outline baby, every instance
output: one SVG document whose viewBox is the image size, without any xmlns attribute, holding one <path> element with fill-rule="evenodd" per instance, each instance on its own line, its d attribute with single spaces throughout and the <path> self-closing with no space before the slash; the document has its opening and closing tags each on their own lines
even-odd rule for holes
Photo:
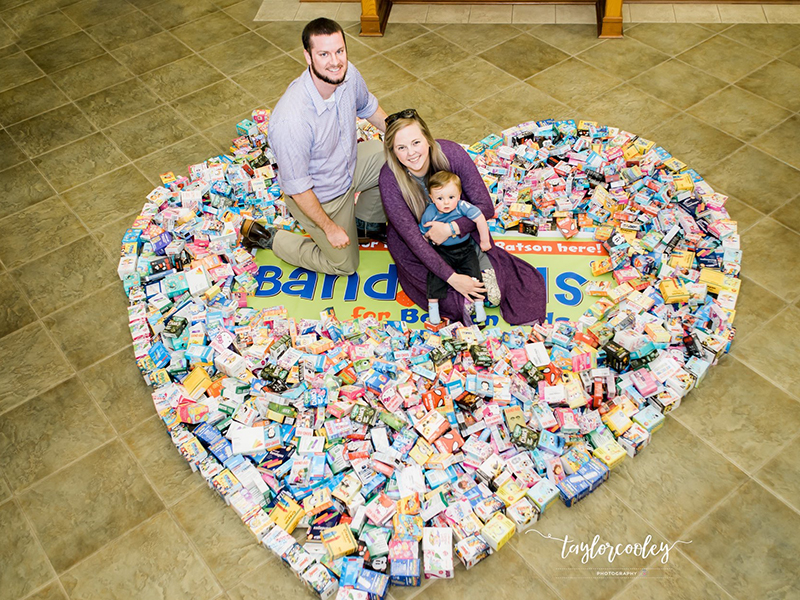
<svg viewBox="0 0 800 600">
<path fill-rule="evenodd" d="M 423 224 L 433 221 L 449 223 L 453 235 L 441 244 L 433 246 L 441 257 L 459 274 L 466 274 L 482 282 L 478 256 L 471 243 L 469 234 L 458 236 L 452 223 L 457 219 L 466 216 L 475 222 L 480 236 L 480 248 L 486 252 L 492 248 L 487 221 L 479 209 L 475 206 L 461 199 L 461 180 L 456 174 L 446 171 L 439 171 L 429 178 L 428 189 L 432 202 L 425 210 L 420 220 L 420 229 L 423 234 L 430 230 Z M 449 285 L 430 271 L 427 278 L 428 320 L 433 325 L 440 323 L 438 301 L 446 297 Z M 476 322 L 484 322 L 486 317 L 482 299 L 474 302 L 476 314 Z"/>
</svg>

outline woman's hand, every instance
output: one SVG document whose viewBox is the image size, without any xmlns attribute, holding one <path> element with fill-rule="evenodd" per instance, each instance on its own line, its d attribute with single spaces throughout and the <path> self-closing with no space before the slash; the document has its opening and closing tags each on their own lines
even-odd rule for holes
<svg viewBox="0 0 800 600">
<path fill-rule="evenodd" d="M 472 301 L 483 299 L 485 298 L 486 291 L 483 283 L 467 275 L 455 273 L 448 278 L 447 282 L 451 287 L 464 296 L 467 300 Z"/>
<path fill-rule="evenodd" d="M 435 245 L 439 245 L 451 237 L 452 231 L 450 227 L 450 223 L 446 223 L 437 221 L 429 221 L 423 224 L 426 227 L 430 227 L 430 229 L 424 236 Z M 459 233 L 458 223 L 452 223 L 457 233 Z"/>
</svg>

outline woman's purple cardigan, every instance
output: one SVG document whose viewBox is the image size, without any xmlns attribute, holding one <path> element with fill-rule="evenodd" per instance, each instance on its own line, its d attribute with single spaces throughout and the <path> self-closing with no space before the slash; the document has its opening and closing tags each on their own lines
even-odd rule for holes
<svg viewBox="0 0 800 600">
<path fill-rule="evenodd" d="M 426 284 L 429 269 L 445 281 L 455 272 L 432 247 L 420 231 L 418 221 L 406 203 L 395 178 L 387 164 L 381 170 L 379 181 L 381 197 L 388 221 L 387 238 L 388 247 L 396 265 L 400 284 L 407 295 L 419 306 L 427 309 Z M 532 266 L 495 245 L 492 240 L 492 248 L 486 253 L 495 271 L 502 298 L 500 308 L 503 319 L 513 325 L 544 321 L 546 316 L 546 285 L 540 272 Z M 494 209 L 487 189 L 471 158 L 459 144 L 445 140 L 437 140 L 450 163 L 450 169 L 462 179 L 462 198 L 478 207 L 487 219 L 494 218 Z M 446 298 L 440 301 L 440 314 L 452 320 L 464 320 L 464 297 L 451 288 Z M 462 233 L 470 233 L 477 243 L 480 239 L 474 222 L 465 216 L 456 221 Z"/>
</svg>

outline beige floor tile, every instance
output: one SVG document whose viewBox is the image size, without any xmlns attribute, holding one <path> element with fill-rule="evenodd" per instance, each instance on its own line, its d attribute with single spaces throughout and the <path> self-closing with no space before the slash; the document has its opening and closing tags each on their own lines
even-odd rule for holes
<svg viewBox="0 0 800 600">
<path fill-rule="evenodd" d="M 736 328 L 735 347 L 741 346 L 748 336 L 761 329 L 764 323 L 772 318 L 788 305 L 785 301 L 770 291 L 751 280 L 747 276 L 743 276 L 741 288 L 736 307 L 736 314 L 734 324 Z"/>
<path fill-rule="evenodd" d="M 56 582 L 47 586 L 35 593 L 27 597 L 26 600 L 68 600 L 68 598 L 65 594 L 60 584 Z"/>
<path fill-rule="evenodd" d="M 757 4 L 752 5 L 736 4 L 719 4 L 718 7 L 722 23 L 767 23 L 766 16 L 761 5 Z"/>
<path fill-rule="evenodd" d="M 737 221 L 738 231 L 743 232 L 750 228 L 764 218 L 766 218 L 766 215 L 733 197 L 728 197 L 725 205 L 731 218 Z"/>
<path fill-rule="evenodd" d="M 797 340 L 798 328 L 797 320 L 800 315 L 800 310 L 794 307 L 789 307 L 770 321 L 763 325 L 736 348 L 736 356 L 759 372 L 764 374 L 784 389 L 794 391 L 800 381 L 800 375 L 797 370 L 800 366 L 800 357 L 798 351 L 800 344 Z"/>
<path fill-rule="evenodd" d="M 491 133 L 497 133 L 501 130 L 498 125 L 467 109 L 428 124 L 435 138 L 447 139 L 466 144 L 471 144 L 482 139 Z"/>
<path fill-rule="evenodd" d="M 576 106 L 597 97 L 601 96 L 610 89 L 620 84 L 620 80 L 605 73 L 581 61 L 571 58 L 525 80 L 530 84 L 567 105 Z"/>
<path fill-rule="evenodd" d="M 469 23 L 512 23 L 512 5 L 493 6 L 487 5 L 472 5 L 470 15 Z"/>
<path fill-rule="evenodd" d="M 600 44 L 596 45 L 577 55 L 580 60 L 584 61 L 609 74 L 623 80 L 632 78 L 668 59 L 668 55 L 648 45 L 642 43 L 631 37 L 627 37 L 620 40 L 605 40 Z M 626 57 L 637 56 L 637 60 L 631 61 Z"/>
<path fill-rule="evenodd" d="M 480 53 L 520 35 L 519 29 L 511 25 L 503 24 L 449 24 L 436 30 L 437 35 L 441 36 L 471 53 Z"/>
<path fill-rule="evenodd" d="M 123 315 L 127 305 L 127 298 L 122 289 L 114 284 L 85 297 L 74 304 L 44 317 L 42 321 L 76 370 L 85 368 L 117 352 L 131 343 L 130 334 L 127 322 L 117 316 Z M 92 339 L 92 344 L 84 344 L 85 339 Z"/>
<path fill-rule="evenodd" d="M 435 33 L 431 32 L 385 52 L 384 56 L 415 76 L 422 78 L 426 77 L 437 71 L 449 68 L 468 57 L 468 53 L 451 42 Z M 438 59 L 430 60 L 434 56 Z"/>
<path fill-rule="evenodd" d="M 423 81 L 417 81 L 405 87 L 387 95 L 381 100 L 381 104 L 384 109 L 389 114 L 411 107 L 415 107 L 424 120 L 432 122 L 446 117 L 463 109 L 464 105 Z"/>
<path fill-rule="evenodd" d="M 152 191 L 153 187 L 132 165 L 127 165 L 64 193 L 63 198 L 90 230 L 94 230 L 142 207 L 144 197 Z"/>
<path fill-rule="evenodd" d="M 739 81 L 736 85 L 788 109 L 794 111 L 800 110 L 800 68 L 780 60 L 776 60 Z M 780 81 L 782 85 L 776 86 L 775 81 Z"/>
<path fill-rule="evenodd" d="M 689 109 L 688 112 L 699 119 L 732 135 L 746 142 L 751 141 L 757 136 L 784 121 L 792 113 L 755 95 L 731 85 Z"/>
<path fill-rule="evenodd" d="M 100 596 L 112 600 L 128 600 L 132 598 L 181 598 L 190 596 L 199 600 L 210 600 L 222 591 L 210 572 L 193 548 L 189 544 L 185 535 L 166 512 L 162 512 L 151 520 L 118 538 L 62 577 L 61 580 L 72 600 L 91 600 Z"/>
<path fill-rule="evenodd" d="M 776 57 L 800 45 L 800 25 L 794 24 L 779 24 L 769 25 L 761 23 L 743 23 L 731 26 L 722 33 L 724 37 L 733 39 L 760 52 L 766 53 Z"/>
<path fill-rule="evenodd" d="M 22 506 L 35 529 L 49 558 L 57 572 L 61 573 L 127 531 L 161 511 L 164 507 L 138 467 L 131 460 L 120 441 L 114 441 L 28 489 L 18 496 Z"/>
<path fill-rule="evenodd" d="M 576 54 L 586 49 L 599 44 L 603 41 L 597 37 L 596 26 L 585 24 L 545 24 L 543 25 L 531 25 L 525 30 L 531 35 L 553 46 L 570 54 Z"/>
<path fill-rule="evenodd" d="M 567 54 L 544 42 L 527 34 L 523 34 L 509 40 L 482 53 L 479 56 L 510 74 L 520 79 L 525 79 L 537 73 L 555 65 L 568 58 Z M 524 61 L 518 60 L 520 56 L 524 56 L 528 59 Z"/>
<path fill-rule="evenodd" d="M 118 280 L 115 263 L 109 260 L 99 244 L 91 236 L 86 236 L 24 265 L 10 274 L 24 291 L 32 307 L 41 318 L 102 288 Z"/>
<path fill-rule="evenodd" d="M 161 497 L 168 506 L 173 504 L 199 487 L 208 485 L 199 474 L 193 472 L 186 461 L 177 451 L 163 422 L 154 413 L 149 418 L 123 435 L 123 440 L 133 453 Z"/>
<path fill-rule="evenodd" d="M 612 473 L 606 486 L 625 501 L 629 507 L 652 522 L 670 541 L 681 539 L 681 533 L 698 520 L 728 493 L 743 483 L 747 477 L 742 471 L 675 420 L 668 417 L 666 424 L 654 434 L 649 446 L 632 459 L 626 459 Z M 708 473 L 714 473 L 714 478 L 708 478 Z M 692 502 L 684 501 L 691 496 Z"/>
<path fill-rule="evenodd" d="M 425 23 L 427 17 L 428 5 L 395 5 L 392 8 L 388 21 L 390 23 Z"/>
<path fill-rule="evenodd" d="M 53 578 L 53 573 L 47 561 L 47 557 L 36 540 L 16 502 L 6 502 L 0 505 L 0 526 L 3 532 L 5 543 L 0 546 L 0 562 L 3 566 L 3 595 L 8 598 L 21 598 L 36 588 L 45 584 Z"/>
<path fill-rule="evenodd" d="M 293 21 L 300 7 L 300 0 L 286 0 L 281 2 L 264 2 L 253 19 L 255 21 Z"/>
<path fill-rule="evenodd" d="M 517 83 L 516 79 L 497 67 L 478 57 L 471 57 L 453 66 L 429 76 L 426 80 L 431 85 L 454 99 L 461 101 L 464 105 L 469 106 Z"/>
<path fill-rule="evenodd" d="M 767 218 L 761 221 L 742 235 L 743 245 L 746 250 L 744 254 L 742 270 L 749 277 L 785 300 L 792 302 L 800 296 L 800 275 L 793 266 L 797 264 L 800 252 L 800 236 L 772 219 Z M 780 248 L 782 252 L 776 252 L 775 248 Z"/>
<path fill-rule="evenodd" d="M 118 258 L 122 239 L 124 234 L 139 214 L 139 210 L 137 210 L 94 231 L 93 234 L 106 253 L 112 260 Z"/>
<path fill-rule="evenodd" d="M 552 118 L 561 119 L 574 117 L 574 111 L 543 92 L 525 83 L 519 83 L 488 98 L 471 107 L 475 112 L 504 129 L 525 121 Z"/>
<path fill-rule="evenodd" d="M 770 60 L 769 56 L 721 36 L 716 36 L 678 55 L 679 59 L 712 75 L 729 82 L 733 82 L 750 73 Z"/>
<path fill-rule="evenodd" d="M 71 375 L 73 371 L 51 340 L 40 323 L 33 323 L 0 339 L 0 358 L 7 369 L 4 378 L 4 385 L 0 392 L 0 410 L 6 410 L 19 404 L 26 399 L 37 395 L 53 387 Z M 47 377 L 41 376 L 46 369 Z"/>
<path fill-rule="evenodd" d="M 151 396 L 152 390 L 145 383 L 137 366 L 132 348 L 125 349 L 80 372 L 79 375 L 85 386 L 118 432 L 122 433 L 155 415 Z"/>
<path fill-rule="evenodd" d="M 468 23 L 472 6 L 468 5 L 429 5 L 426 19 L 426 23 L 437 24 L 442 23 L 446 24 L 455 23 Z"/>
<path fill-rule="evenodd" d="M 394 24 L 391 28 L 387 27 L 383 36 L 360 36 L 360 32 L 361 28 L 360 23 L 349 25 L 344 27 L 345 33 L 349 39 L 355 39 L 366 45 L 376 51 L 383 51 L 429 32 L 433 27 L 438 29 L 438 25 L 432 24 L 430 28 L 420 24 L 414 23 L 400 23 Z"/>
<path fill-rule="evenodd" d="M 677 21 L 672 4 L 637 4 L 630 5 L 631 17 L 631 21 L 635 23 L 669 23 Z"/>
<path fill-rule="evenodd" d="M 631 15 L 630 4 L 624 2 L 622 8 L 622 13 L 623 23 L 627 24 L 632 23 L 632 19 Z"/>
<path fill-rule="evenodd" d="M 770 213 L 797 195 L 800 185 L 800 171 L 750 146 L 745 146 L 721 163 L 702 173 L 716 190 L 732 196 L 765 214 Z M 753 174 L 759 173 L 758 178 Z M 769 182 L 768 186 L 763 184 Z"/>
<path fill-rule="evenodd" d="M 299 8 L 294 16 L 294 20 L 305 21 L 309 21 L 321 17 L 334 19 L 342 3 L 335 2 L 301 2 Z"/>
<path fill-rule="evenodd" d="M 221 499 L 217 493 L 203 485 L 176 504 L 172 509 L 180 525 L 193 541 L 206 562 L 225 588 L 230 589 L 250 572 L 271 557 L 270 552 L 264 546 L 259 544 L 247 526 L 243 524 L 237 514 Z"/>
<path fill-rule="evenodd" d="M 709 38 L 713 33 L 702 27 L 691 24 L 665 23 L 642 23 L 626 32 L 626 35 L 646 44 L 666 54 L 676 55 Z"/>
<path fill-rule="evenodd" d="M 669 562 L 665 565 L 661 564 L 659 560 L 654 561 L 641 576 L 636 578 L 631 585 L 615 598 L 621 600 L 634 600 L 645 597 L 651 600 L 692 600 L 699 597 L 709 600 L 730 600 L 731 595 L 713 581 L 678 550 L 679 546 L 669 553 Z"/>
<path fill-rule="evenodd" d="M 0 337 L 7 335 L 35 321 L 37 317 L 26 300 L 22 295 L 11 277 L 7 272 L 0 274 L 0 306 L 4 306 L 4 310 L 0 311 Z"/>
<path fill-rule="evenodd" d="M 800 580 L 793 575 L 800 567 L 800 539 L 794 534 L 800 527 L 800 516 L 755 482 L 748 482 L 705 520 L 689 532 L 692 544 L 683 546 L 683 551 L 708 572 L 720 585 L 742 597 L 796 596 L 800 594 Z"/>
<path fill-rule="evenodd" d="M 112 438 L 115 432 L 96 406 L 78 378 L 72 378 L 0 416 L 0 467 L 13 489 L 18 490 L 27 486 L 56 471 L 65 464 L 81 457 Z"/>
<path fill-rule="evenodd" d="M 800 117 L 794 115 L 786 121 L 775 128 L 763 134 L 752 142 L 754 146 L 771 154 L 780 160 L 788 163 L 794 167 L 800 170 L 800 139 L 797 134 L 800 133 Z"/>
<path fill-rule="evenodd" d="M 628 85 L 622 85 L 592 100 L 579 104 L 575 113 L 580 118 L 597 121 L 604 125 L 619 127 L 638 135 L 647 135 L 660 124 L 668 121 L 678 113 L 675 109 Z M 665 143 L 669 140 L 658 139 L 659 143 Z"/>
<path fill-rule="evenodd" d="M 706 98 L 711 94 L 725 87 L 725 82 L 676 60 L 669 60 L 640 75 L 628 82 L 638 89 L 643 90 L 669 104 L 684 110 Z"/>
<path fill-rule="evenodd" d="M 0 257 L 7 268 L 15 268 L 25 263 L 38 258 L 54 248 L 70 243 L 86 234 L 86 229 L 59 197 L 53 197 L 36 204 L 10 217 L 0 220 Z"/>
<path fill-rule="evenodd" d="M 102 175 L 128 162 L 124 155 L 102 134 L 97 133 L 37 157 L 33 161 L 57 191 L 64 191 Z"/>
<path fill-rule="evenodd" d="M 580 5 L 562 5 L 560 4 L 556 6 L 556 23 L 561 24 L 596 24 L 597 21 L 596 10 L 594 6 Z"/>
<path fill-rule="evenodd" d="M 358 68 L 368 85 L 371 92 L 380 100 L 389 93 L 413 83 L 418 78 L 394 62 L 382 55 L 375 55 L 359 63 Z"/>
<path fill-rule="evenodd" d="M 672 4 L 677 23 L 718 23 L 721 19 L 716 5 L 712 4 Z"/>
<path fill-rule="evenodd" d="M 754 477 L 771 489 L 783 499 L 800 511 L 800 470 L 797 462 L 794 458 L 800 445 L 800 438 L 796 437 L 793 441 L 789 442 L 780 452 L 759 470 L 755 473 Z"/>
<path fill-rule="evenodd" d="M 514 5 L 512 13 L 512 22 L 516 24 L 524 24 L 528 23 L 539 24 L 553 24 L 556 22 L 555 17 L 555 5 Z"/>
<path fill-rule="evenodd" d="M 776 210 L 771 216 L 776 220 L 786 226 L 792 229 L 796 232 L 800 233 L 800 198 L 795 198 Z"/>
<path fill-rule="evenodd" d="M 413 598 L 424 600 L 456 600 L 475 597 L 479 598 L 488 597 L 495 593 L 507 598 L 530 597 L 554 600 L 558 597 L 545 583 L 539 575 L 530 567 L 516 551 L 507 546 L 495 555 L 488 558 L 468 571 L 459 563 L 455 566 L 454 579 L 434 581 Z"/>
<path fill-rule="evenodd" d="M 356 22 L 360 22 L 361 14 L 361 6 L 359 2 L 342 2 L 335 18 L 340 23 L 355 21 Z"/>
<path fill-rule="evenodd" d="M 590 545 L 595 536 L 599 536 L 598 544 L 607 543 L 614 545 L 641 542 L 649 535 L 656 546 L 665 539 L 630 508 L 604 484 L 571 508 L 565 507 L 561 502 L 557 502 L 547 510 L 529 532 L 513 537 L 509 544 L 550 583 L 563 598 L 580 598 L 586 600 L 595 600 L 611 598 L 630 582 L 619 578 L 594 577 L 593 573 L 624 569 L 642 569 L 651 562 L 631 555 L 617 557 L 611 564 L 606 556 L 598 555 L 582 563 L 583 552 L 564 553 L 564 540 L 568 538 L 568 548 L 581 543 Z M 497 558 L 504 559 L 504 548 Z M 611 478 L 619 475 L 615 472 L 610 474 Z M 587 580 L 587 574 L 593 578 Z"/>
<path fill-rule="evenodd" d="M 234 81 L 262 102 L 272 107 L 283 94 L 290 83 L 302 73 L 304 65 L 297 60 L 285 55 L 282 55 L 270 62 L 271 73 L 272 77 L 268 79 L 263 77 L 263 67 L 257 66 L 232 77 Z"/>
<path fill-rule="evenodd" d="M 769 23 L 800 23 L 800 7 L 793 5 L 763 5 L 764 12 Z"/>
<path fill-rule="evenodd" d="M 187 164 L 193 164 L 199 161 L 205 160 L 210 156 L 214 155 L 216 149 L 212 144 L 197 134 L 174 145 L 152 154 L 138 161 L 137 165 L 153 186 L 160 185 L 159 175 L 168 171 L 183 172 Z"/>
<path fill-rule="evenodd" d="M 795 400 L 733 356 L 727 356 L 712 368 L 696 389 L 684 401 L 674 417 L 697 435 L 702 436 L 740 468 L 750 472 L 760 467 L 786 440 L 786 431 L 791 431 L 800 421 Z M 734 342 L 734 355 L 739 354 L 741 348 L 758 334 L 754 333 L 740 346 Z M 777 418 L 785 427 L 774 427 Z M 724 399 L 724 406 L 720 406 L 720 399 Z"/>
</svg>

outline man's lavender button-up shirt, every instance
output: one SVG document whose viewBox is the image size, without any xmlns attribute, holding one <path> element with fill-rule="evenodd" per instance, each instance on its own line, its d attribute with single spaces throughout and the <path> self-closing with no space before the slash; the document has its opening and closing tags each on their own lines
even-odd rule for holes
<svg viewBox="0 0 800 600">
<path fill-rule="evenodd" d="M 278 180 L 284 194 L 293 195 L 312 189 L 321 203 L 328 202 L 345 193 L 351 185 L 356 163 L 356 117 L 367 118 L 373 115 L 378 108 L 378 101 L 368 90 L 364 79 L 354 66 L 349 62 L 345 81 L 337 87 L 329 101 L 324 101 L 312 80 L 309 69 L 291 83 L 277 104 L 270 118 L 268 134 L 269 145 L 275 153 L 278 165 Z"/>
</svg>

